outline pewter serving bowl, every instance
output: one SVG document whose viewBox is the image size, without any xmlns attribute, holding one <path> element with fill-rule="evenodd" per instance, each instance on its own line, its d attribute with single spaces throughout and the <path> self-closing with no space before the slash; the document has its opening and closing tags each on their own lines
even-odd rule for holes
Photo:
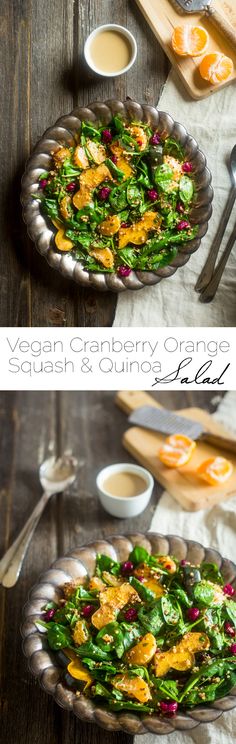
<svg viewBox="0 0 236 744">
<path fill-rule="evenodd" d="M 95 102 L 85 107 L 75 108 L 70 114 L 58 119 L 53 127 L 48 129 L 39 141 L 26 165 L 26 169 L 22 181 L 21 201 L 23 206 L 23 216 L 30 238 L 35 242 L 37 250 L 44 256 L 52 267 L 58 270 L 66 277 L 73 279 L 79 284 L 102 291 L 109 290 L 117 292 L 127 289 L 139 289 L 149 285 L 153 285 L 170 276 L 188 261 L 191 255 L 199 248 L 201 241 L 207 230 L 212 208 L 213 190 L 211 186 L 211 174 L 206 165 L 206 158 L 199 148 L 195 139 L 188 134 L 184 126 L 174 121 L 170 115 L 146 104 L 142 105 L 132 100 L 125 101 L 111 100 L 104 103 Z M 144 271 L 132 271 L 128 277 L 121 277 L 116 274 L 88 272 L 78 260 L 70 253 L 61 253 L 55 248 L 54 238 L 56 230 L 40 209 L 40 201 L 31 197 L 36 195 L 39 189 L 38 179 L 41 173 L 50 168 L 51 162 L 51 153 L 61 145 L 73 146 L 76 142 L 76 134 L 80 129 L 82 120 L 108 125 L 113 115 L 118 113 L 127 121 L 137 120 L 147 122 L 162 134 L 173 136 L 184 147 L 186 158 L 192 162 L 196 189 L 195 201 L 190 218 L 191 225 L 199 224 L 198 236 L 193 240 L 185 243 L 171 264 L 154 272 Z"/>
<path fill-rule="evenodd" d="M 199 543 L 171 535 L 165 536 L 152 532 L 145 534 L 135 534 L 123 536 L 112 536 L 107 540 L 100 540 L 72 550 L 67 556 L 60 558 L 41 576 L 37 585 L 32 588 L 28 601 L 24 608 L 24 620 L 21 630 L 23 638 L 23 649 L 28 661 L 29 670 L 39 679 L 40 684 L 46 692 L 50 693 L 61 707 L 74 712 L 77 717 L 87 722 L 95 722 L 106 730 L 117 731 L 122 730 L 131 734 L 152 733 L 158 735 L 168 734 L 176 730 L 190 731 L 201 723 L 208 723 L 217 719 L 226 711 L 236 707 L 236 687 L 225 697 L 213 703 L 197 707 L 186 713 L 180 712 L 172 719 L 156 715 L 139 715 L 129 712 L 115 713 L 94 704 L 92 700 L 82 695 L 78 697 L 75 692 L 65 686 L 63 679 L 63 669 L 58 660 L 58 652 L 50 651 L 44 634 L 39 632 L 35 623 L 41 616 L 43 606 L 49 601 L 58 602 L 62 595 L 61 587 L 64 583 L 82 576 L 90 576 L 94 573 L 96 553 L 104 553 L 118 561 L 125 561 L 134 545 L 141 545 L 152 553 L 173 554 L 180 560 L 185 559 L 197 564 L 203 561 L 214 562 L 219 566 L 226 583 L 233 583 L 236 589 L 236 566 L 213 549 L 206 549 Z"/>
</svg>

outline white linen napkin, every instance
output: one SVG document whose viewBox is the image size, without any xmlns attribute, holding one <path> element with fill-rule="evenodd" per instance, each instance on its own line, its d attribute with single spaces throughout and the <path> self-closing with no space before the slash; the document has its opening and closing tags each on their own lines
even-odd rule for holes
<svg viewBox="0 0 236 744">
<path fill-rule="evenodd" d="M 165 491 L 158 504 L 151 523 L 150 530 L 166 534 L 174 534 L 198 541 L 207 547 L 211 546 L 231 560 L 236 560 L 236 494 L 229 500 L 205 510 L 194 512 L 184 511 L 180 505 Z M 234 710 L 225 713 L 213 723 L 201 725 L 187 734 L 180 731 L 174 732 L 171 736 L 171 744 L 233 744 L 236 724 L 236 716 Z M 214 417 L 232 432 L 236 433 L 236 392 L 228 392 L 220 404 Z M 135 744 L 154 744 L 154 734 L 146 734 L 135 737 Z M 156 736 L 156 744 L 167 744 L 167 736 Z"/>
<path fill-rule="evenodd" d="M 214 236 L 219 226 L 230 188 L 229 159 L 232 148 L 236 142 L 236 90 L 233 83 L 205 99 L 197 101 L 190 99 L 175 71 L 171 70 L 158 104 L 158 109 L 169 112 L 173 118 L 183 124 L 191 135 L 195 137 L 206 156 L 208 165 L 212 173 L 214 194 L 213 213 L 207 234 L 203 239 L 200 248 L 190 258 L 188 263 L 177 271 L 171 278 L 165 279 L 155 286 L 136 291 L 128 290 L 118 296 L 116 312 L 113 325 L 118 327 L 131 326 L 143 327 L 206 326 L 236 326 L 236 288 L 235 255 L 232 251 L 214 301 L 207 306 L 199 301 L 199 296 L 194 289 L 195 284 L 209 251 Z M 225 246 L 235 220 L 235 211 L 234 209 L 222 245 L 222 251 Z"/>
</svg>

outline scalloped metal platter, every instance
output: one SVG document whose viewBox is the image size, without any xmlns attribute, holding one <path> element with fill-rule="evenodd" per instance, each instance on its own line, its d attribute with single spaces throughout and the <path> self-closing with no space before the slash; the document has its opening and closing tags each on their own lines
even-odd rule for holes
<svg viewBox="0 0 236 744">
<path fill-rule="evenodd" d="M 35 243 L 37 249 L 46 259 L 51 266 L 59 271 L 66 277 L 72 279 L 81 285 L 104 291 L 109 290 L 117 292 L 129 289 L 137 290 L 149 285 L 153 285 L 174 274 L 177 269 L 185 264 L 200 245 L 201 239 L 207 231 L 212 209 L 213 190 L 211 186 L 211 174 L 206 165 L 206 158 L 199 148 L 195 139 L 188 134 L 184 126 L 174 121 L 170 115 L 146 104 L 142 105 L 132 100 L 125 101 L 111 100 L 104 103 L 100 102 L 91 103 L 87 108 L 80 107 L 73 110 L 70 114 L 59 119 L 52 128 L 47 129 L 35 148 L 26 165 L 26 169 L 22 179 L 21 201 L 23 208 L 23 216 L 29 236 Z M 39 189 L 38 179 L 41 173 L 50 168 L 52 151 L 65 144 L 72 146 L 76 143 L 76 135 L 81 127 L 81 121 L 88 121 L 108 125 L 112 117 L 117 112 L 128 122 L 134 120 L 147 122 L 161 134 L 170 135 L 183 145 L 187 159 L 192 161 L 196 190 L 195 202 L 190 217 L 190 223 L 199 225 L 198 237 L 184 244 L 172 263 L 154 272 L 142 271 L 132 271 L 128 277 L 120 277 L 116 274 L 88 272 L 79 261 L 75 259 L 71 253 L 61 253 L 56 249 L 54 239 L 56 231 L 40 210 L 40 201 L 34 198 Z"/>
<path fill-rule="evenodd" d="M 78 697 L 74 691 L 65 686 L 62 675 L 63 669 L 58 660 L 58 652 L 49 651 L 45 635 L 39 632 L 35 623 L 41 616 L 43 606 L 49 601 L 58 601 L 62 595 L 61 587 L 64 583 L 85 575 L 91 576 L 94 572 L 96 553 L 104 553 L 118 561 L 125 561 L 134 545 L 141 545 L 151 553 L 174 554 L 179 560 L 186 559 L 197 564 L 203 561 L 216 563 L 222 572 L 225 583 L 231 583 L 236 589 L 236 566 L 213 549 L 204 548 L 200 543 L 188 540 L 172 535 L 163 535 L 150 532 L 146 534 L 135 534 L 123 536 L 112 536 L 106 540 L 100 540 L 72 550 L 70 554 L 57 560 L 39 579 L 39 583 L 33 587 L 29 595 L 29 599 L 23 610 L 24 619 L 21 631 L 23 638 L 23 649 L 28 661 L 29 670 L 39 681 L 42 688 L 54 697 L 55 701 L 64 709 L 72 711 L 79 718 L 87 722 L 93 722 L 108 730 L 115 731 L 121 730 L 133 735 L 137 734 L 152 733 L 158 735 L 171 734 L 174 730 L 189 732 L 201 723 L 209 723 L 220 717 L 222 713 L 236 707 L 236 687 L 223 698 L 213 703 L 196 707 L 186 713 L 180 712 L 172 719 L 155 715 L 147 716 L 127 712 L 115 713 L 95 705 L 93 701 L 82 694 Z"/>
</svg>

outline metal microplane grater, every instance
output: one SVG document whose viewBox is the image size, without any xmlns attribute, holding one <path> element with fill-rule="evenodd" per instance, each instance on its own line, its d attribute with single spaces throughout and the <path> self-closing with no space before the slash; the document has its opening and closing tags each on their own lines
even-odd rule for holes
<svg viewBox="0 0 236 744">
<path fill-rule="evenodd" d="M 175 6 L 177 4 L 181 9 L 187 13 L 195 13 L 198 11 L 203 11 L 208 18 L 210 18 L 211 22 L 225 37 L 235 48 L 236 40 L 236 33 L 235 29 L 232 25 L 222 13 L 216 8 L 211 0 L 173 0 Z"/>
<path fill-rule="evenodd" d="M 180 416 L 164 408 L 158 408 L 146 405 L 136 409 L 130 416 L 128 420 L 129 424 L 135 425 L 155 431 L 164 434 L 183 434 L 194 440 L 203 441 L 207 441 L 214 446 L 221 449 L 227 450 L 236 454 L 236 440 L 221 436 L 212 432 L 204 430 L 202 424 L 186 417 Z"/>
</svg>

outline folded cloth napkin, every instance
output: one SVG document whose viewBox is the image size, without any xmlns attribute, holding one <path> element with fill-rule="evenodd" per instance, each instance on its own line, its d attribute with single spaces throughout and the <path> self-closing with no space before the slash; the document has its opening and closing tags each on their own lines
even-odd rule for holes
<svg viewBox="0 0 236 744">
<path fill-rule="evenodd" d="M 203 510 L 193 513 L 185 511 L 168 493 L 164 492 L 159 502 L 153 517 L 150 530 L 166 534 L 174 534 L 198 541 L 205 546 L 210 546 L 220 551 L 223 555 L 231 560 L 236 560 L 236 494 L 229 500 L 207 510 Z M 234 709 L 223 715 L 213 723 L 201 725 L 188 734 L 178 731 L 174 732 L 171 736 L 171 744 L 233 744 L 236 724 L 236 714 Z M 234 433 L 236 433 L 236 392 L 228 392 L 220 404 L 214 417 Z M 135 737 L 135 744 L 153 744 L 155 738 L 151 733 Z M 157 744 L 167 744 L 167 736 L 157 736 L 156 740 Z"/>
<path fill-rule="evenodd" d="M 236 143 L 236 93 L 233 84 L 223 88 L 206 99 L 196 101 L 190 99 L 176 73 L 171 70 L 158 104 L 158 109 L 170 113 L 173 118 L 183 124 L 191 135 L 195 137 L 207 158 L 207 163 L 212 173 L 212 180 L 214 192 L 213 213 L 207 234 L 203 239 L 200 248 L 190 258 L 188 263 L 177 271 L 171 278 L 165 279 L 155 286 L 136 291 L 129 290 L 119 295 L 113 326 L 161 327 L 186 326 L 236 326 L 236 285 L 235 256 L 232 251 L 215 298 L 207 307 L 199 301 L 199 296 L 194 290 L 196 281 L 206 259 L 214 236 L 218 229 L 230 188 L 229 159 L 232 148 Z M 234 209 L 222 245 L 222 251 L 225 246 L 235 220 Z"/>
</svg>

